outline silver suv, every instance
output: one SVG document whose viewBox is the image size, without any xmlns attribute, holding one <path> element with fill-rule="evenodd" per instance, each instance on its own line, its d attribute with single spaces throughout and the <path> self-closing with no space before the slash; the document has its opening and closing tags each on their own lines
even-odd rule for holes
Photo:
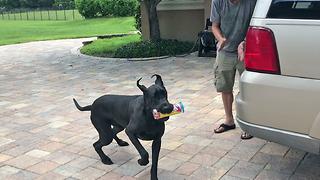
<svg viewBox="0 0 320 180">
<path fill-rule="evenodd" d="M 243 130 L 254 136 L 288 146 L 310 152 L 315 154 L 319 154 L 320 144 L 320 0 L 258 0 L 255 9 L 247 34 L 245 52 L 245 64 L 246 70 L 242 75 L 240 79 L 240 92 L 236 97 L 236 105 L 237 121 Z"/>
</svg>

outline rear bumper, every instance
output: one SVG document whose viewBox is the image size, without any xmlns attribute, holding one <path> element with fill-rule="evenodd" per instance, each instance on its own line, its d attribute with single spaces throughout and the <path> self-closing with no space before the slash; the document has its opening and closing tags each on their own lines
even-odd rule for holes
<svg viewBox="0 0 320 180">
<path fill-rule="evenodd" d="M 240 93 L 235 97 L 237 120 L 242 129 L 252 135 L 263 139 L 310 152 L 315 154 L 319 154 L 320 140 L 320 104 L 320 80 L 267 74 L 244 71 L 240 79 L 239 88 Z"/>
<path fill-rule="evenodd" d="M 320 146 L 320 140 L 311 137 L 307 135 L 300 134 L 292 132 L 266 127 L 246 122 L 236 117 L 236 119 L 242 130 L 256 137 L 280 144 L 298 149 L 300 149 L 311 153 L 319 155 L 320 154 L 319 150 Z"/>
</svg>

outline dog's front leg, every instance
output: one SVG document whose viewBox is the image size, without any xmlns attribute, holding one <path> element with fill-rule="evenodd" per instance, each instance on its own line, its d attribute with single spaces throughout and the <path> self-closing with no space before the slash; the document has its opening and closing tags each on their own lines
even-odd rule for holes
<svg viewBox="0 0 320 180">
<path fill-rule="evenodd" d="M 161 147 L 161 136 L 160 138 L 154 139 L 152 145 L 152 158 L 151 175 L 151 180 L 158 180 L 157 174 L 158 164 L 158 160 Z"/>
<path fill-rule="evenodd" d="M 135 128 L 131 128 L 128 126 L 125 131 L 127 135 L 132 143 L 136 148 L 138 151 L 141 157 L 142 158 L 138 160 L 138 163 L 142 166 L 144 166 L 148 164 L 149 162 L 149 155 L 148 153 L 141 144 L 137 137 L 132 129 L 134 129 Z"/>
</svg>

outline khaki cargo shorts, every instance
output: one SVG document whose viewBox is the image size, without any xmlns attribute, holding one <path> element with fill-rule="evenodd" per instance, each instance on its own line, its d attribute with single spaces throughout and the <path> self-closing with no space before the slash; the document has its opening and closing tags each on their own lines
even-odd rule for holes
<svg viewBox="0 0 320 180">
<path fill-rule="evenodd" d="M 217 52 L 217 55 L 216 60 L 214 64 L 214 84 L 216 88 L 217 92 L 232 92 L 235 80 L 236 69 L 239 73 L 241 75 L 245 68 L 244 67 L 244 61 L 239 61 L 237 56 L 227 56 L 221 53 Z"/>
</svg>

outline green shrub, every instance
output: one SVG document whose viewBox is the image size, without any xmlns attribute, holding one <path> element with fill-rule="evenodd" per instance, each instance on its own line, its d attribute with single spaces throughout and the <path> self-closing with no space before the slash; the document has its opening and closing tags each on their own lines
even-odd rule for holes
<svg viewBox="0 0 320 180">
<path fill-rule="evenodd" d="M 61 4 L 63 7 L 63 9 L 73 9 L 75 6 L 75 2 L 72 0 L 54 0 L 55 3 L 53 5 L 54 8 L 58 9 L 60 8 L 59 5 Z"/>
<path fill-rule="evenodd" d="M 137 0 L 76 0 L 76 6 L 78 9 L 80 14 L 86 17 L 86 18 L 90 18 L 98 16 L 107 17 L 122 17 L 133 16 L 135 7 L 139 4 Z"/>
<path fill-rule="evenodd" d="M 134 27 L 141 32 L 142 32 L 141 23 L 141 12 L 140 3 L 138 3 L 135 8 L 134 11 L 135 23 Z"/>
<path fill-rule="evenodd" d="M 173 40 L 166 40 L 162 39 L 154 41 L 152 40 L 140 41 L 140 35 L 131 35 L 129 36 L 120 37 L 116 37 L 109 39 L 100 39 L 93 41 L 90 45 L 85 46 L 81 49 L 81 53 L 93 56 L 103 57 L 120 58 L 137 58 L 156 57 L 169 55 L 173 56 L 178 55 L 190 53 L 192 48 L 195 46 L 192 42 L 188 42 Z M 195 47 L 192 51 L 193 52 L 198 50 L 198 46 Z"/>
<path fill-rule="evenodd" d="M 113 0 L 99 0 L 99 2 L 98 0 L 99 4 L 101 12 L 100 12 L 103 17 L 107 17 L 112 16 L 113 12 L 113 7 L 114 5 Z"/>
<path fill-rule="evenodd" d="M 160 39 L 158 40 L 148 40 L 140 42 L 136 42 L 132 43 L 122 46 L 115 51 L 114 53 L 114 57 L 117 58 L 137 58 L 156 57 L 170 55 L 172 56 L 177 55 L 185 54 L 190 52 L 194 45 L 194 43 L 190 42 L 186 42 L 174 40 L 170 40 Z M 198 50 L 198 49 L 197 45 L 193 50 L 193 52 Z"/>
<path fill-rule="evenodd" d="M 115 17 L 120 17 L 133 16 L 134 14 L 134 8 L 135 8 L 137 4 L 139 4 L 137 0 L 100 0 L 100 5 L 102 10 L 105 14 L 114 16 Z"/>
<path fill-rule="evenodd" d="M 78 9 L 79 13 L 86 18 L 93 18 L 97 16 L 98 16 L 99 12 L 101 12 L 101 9 L 98 1 L 96 0 L 75 0 L 75 4 L 77 9 Z"/>
</svg>

